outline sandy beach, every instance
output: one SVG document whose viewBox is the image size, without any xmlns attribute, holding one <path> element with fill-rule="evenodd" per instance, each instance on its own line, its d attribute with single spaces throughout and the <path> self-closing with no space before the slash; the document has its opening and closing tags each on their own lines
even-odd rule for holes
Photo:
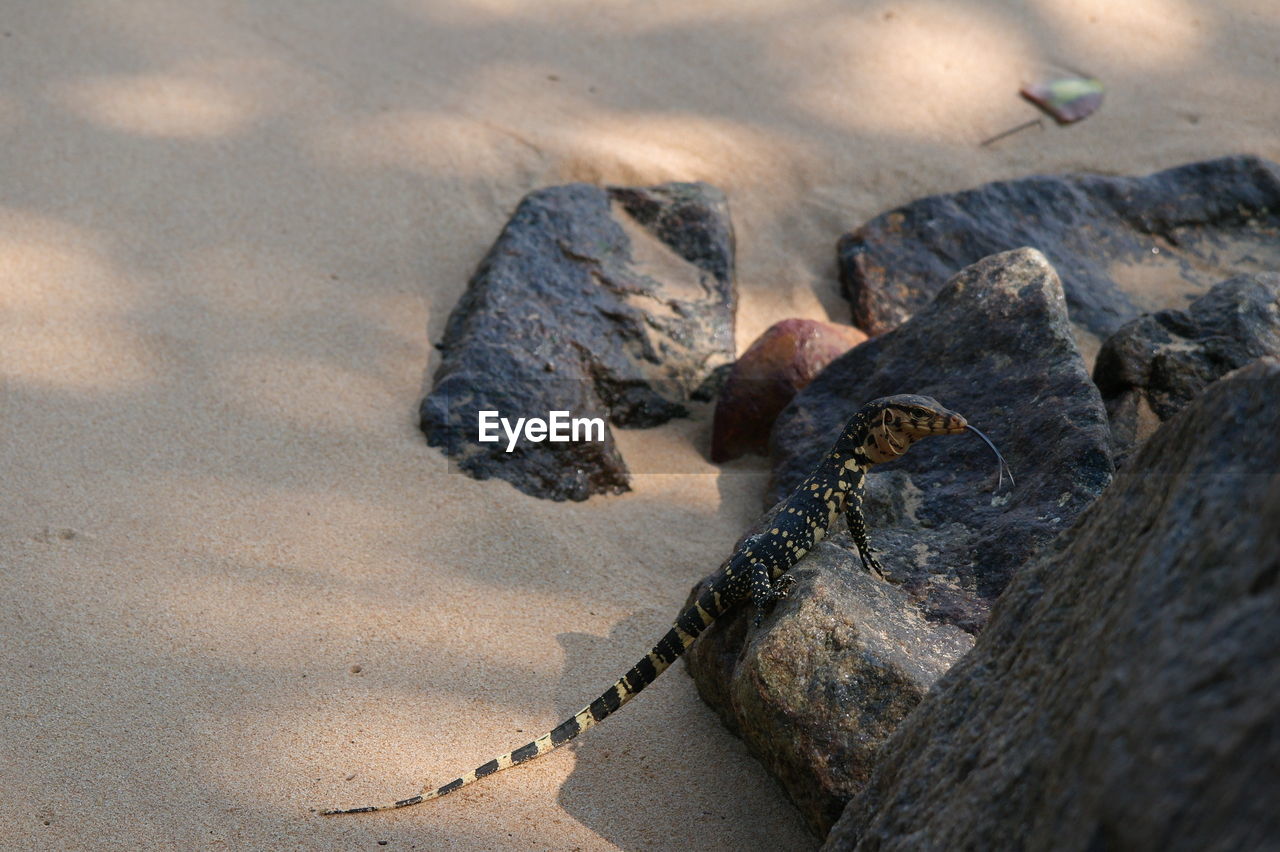
<svg viewBox="0 0 1280 852">
<path fill-rule="evenodd" d="M 0 4 L 0 639 L 6 669 L 0 696 L 0 845 L 7 849 L 808 849 L 818 844 L 776 784 L 702 702 L 680 665 L 579 743 L 437 801 L 387 814 L 323 819 L 311 809 L 390 802 L 447 780 L 544 731 L 600 693 L 666 630 L 693 582 L 716 567 L 761 506 L 766 462 L 707 463 L 711 408 L 654 430 L 617 434 L 634 478 L 632 493 L 574 504 L 536 500 L 495 479 L 483 483 L 453 472 L 416 426 L 446 318 L 478 262 L 526 191 L 571 180 L 630 185 L 707 180 L 728 194 L 738 239 L 738 352 L 782 316 L 848 319 L 836 282 L 834 245 L 841 233 L 895 204 L 996 179 L 1074 170 L 1137 175 L 1195 160 L 1245 152 L 1280 161 L 1280 10 L 1270 1 L 1103 0 L 646 3 L 280 0 L 274 3 L 108 1 Z M 1036 116 L 1018 86 L 1066 70 L 1097 75 L 1109 88 L 1101 111 L 1075 126 L 1033 128 L 985 148 L 979 141 Z"/>
</svg>

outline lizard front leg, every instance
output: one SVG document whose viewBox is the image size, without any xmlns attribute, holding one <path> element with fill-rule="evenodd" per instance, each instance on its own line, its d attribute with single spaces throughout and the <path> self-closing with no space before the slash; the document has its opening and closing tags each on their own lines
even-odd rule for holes
<svg viewBox="0 0 1280 852">
<path fill-rule="evenodd" d="M 862 512 L 860 493 L 854 493 L 847 502 L 845 509 L 845 517 L 850 534 L 854 541 L 865 569 L 875 577 L 882 580 L 888 581 L 883 568 L 875 557 L 868 538 L 866 526 Z"/>
</svg>

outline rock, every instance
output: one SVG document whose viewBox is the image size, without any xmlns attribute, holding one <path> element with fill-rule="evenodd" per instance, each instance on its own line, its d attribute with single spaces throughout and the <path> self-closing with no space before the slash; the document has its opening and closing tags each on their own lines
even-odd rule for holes
<svg viewBox="0 0 1280 852">
<path fill-rule="evenodd" d="M 868 788 L 847 807 L 824 849 L 1022 849 L 1275 850 L 1280 827 L 1280 539 L 1280 443 L 1274 439 L 1280 416 L 1280 362 L 1268 359 L 1225 377 L 1160 429 L 1117 475 L 1113 485 L 1054 546 L 1013 580 L 972 652 L 951 669 L 885 745 Z"/>
<path fill-rule="evenodd" d="M 1185 310 L 1166 310 L 1132 320 L 1105 341 L 1100 349 L 1093 375 L 1106 403 L 1111 420 L 1114 456 L 1121 460 L 1148 438 L 1159 424 L 1173 416 L 1221 376 L 1262 356 L 1280 356 L 1280 273 L 1241 276 L 1219 284 Z"/>
<path fill-rule="evenodd" d="M 939 437 L 920 441 L 902 460 L 869 475 L 865 508 L 872 543 L 895 586 L 867 576 L 846 534 L 829 539 L 792 570 L 799 582 L 757 631 L 749 607 L 725 615 L 708 629 L 685 657 L 703 697 L 779 779 L 819 835 L 826 831 L 849 798 L 859 792 L 874 765 L 873 753 L 945 669 L 963 653 L 1011 576 L 1100 493 L 1111 477 L 1105 410 L 1073 341 L 1058 277 L 1039 252 L 1025 249 L 985 259 L 958 274 L 933 303 L 898 329 L 854 348 L 827 367 L 781 414 L 773 434 L 776 456 L 774 500 L 796 486 L 831 446 L 841 425 L 859 406 L 876 397 L 905 392 L 927 394 L 965 415 L 999 444 L 1018 478 L 1016 487 L 993 494 L 996 464 L 988 448 L 974 435 Z"/>
<path fill-rule="evenodd" d="M 928 304 L 943 282 L 959 269 L 993 253 L 1024 246 L 1039 248 L 1062 275 L 1068 305 L 1088 361 L 1100 340 L 1143 312 L 1180 307 L 1227 276 L 1280 269 L 1280 244 L 1274 236 L 1280 225 L 1280 166 L 1257 157 L 1239 156 L 1185 165 L 1145 177 L 1043 176 L 988 184 L 970 191 L 924 198 L 881 215 L 840 239 L 837 253 L 843 291 L 852 304 L 853 323 L 875 335 L 891 329 Z"/>
<path fill-rule="evenodd" d="M 1105 408 L 1074 343 L 1058 276 L 1042 255 L 1031 248 L 985 258 L 954 277 L 931 304 L 898 329 L 859 346 L 829 365 L 779 417 L 772 438 L 776 460 L 770 505 L 798 485 L 828 449 L 848 415 L 870 399 L 902 392 L 929 395 L 964 416 L 994 441 L 1010 463 L 1017 485 L 992 494 L 997 467 L 991 451 L 974 435 L 924 440 L 900 461 L 876 468 L 868 478 L 865 511 L 873 546 L 885 554 L 880 560 L 892 579 L 903 584 L 927 616 L 976 633 L 1012 574 L 1037 550 L 1066 527 L 1106 486 L 1112 473 Z"/>
<path fill-rule="evenodd" d="M 421 424 L 431 446 L 442 446 L 462 470 L 477 478 L 500 477 L 535 497 L 582 500 L 593 494 L 627 491 L 628 474 L 606 424 L 603 442 L 521 442 L 508 454 L 506 440 L 485 444 L 477 441 L 477 411 L 492 410 L 514 422 L 517 417 L 547 418 L 550 411 L 568 411 L 573 418 L 601 418 L 617 426 L 649 427 L 688 413 L 682 405 L 716 367 L 732 359 L 734 351 L 734 242 L 726 201 L 721 191 L 702 183 L 674 183 L 648 188 L 600 188 L 580 183 L 543 189 L 526 196 L 480 265 L 448 320 L 432 390 L 421 405 Z"/>
<path fill-rule="evenodd" d="M 791 572 L 798 580 L 790 595 L 776 606 L 763 631 L 748 631 L 752 616 L 734 618 L 713 639 L 704 635 L 686 657 L 702 697 L 780 781 L 816 833 L 823 835 L 839 816 L 850 795 L 867 784 L 876 749 L 920 701 L 934 681 L 973 645 L 973 637 L 956 627 L 929 623 L 911 606 L 903 589 L 873 580 L 847 550 L 824 541 Z"/>
<path fill-rule="evenodd" d="M 800 389 L 806 386 L 832 360 L 865 340 L 867 335 L 855 328 L 809 319 L 793 318 L 780 321 L 769 327 L 734 364 L 727 378 L 715 410 L 710 456 L 713 462 L 724 462 L 748 453 L 767 454 L 769 433 L 777 416 Z"/>
<path fill-rule="evenodd" d="M 734 361 L 720 365 L 711 371 L 690 397 L 691 400 L 704 403 L 714 402 L 721 394 L 734 365 Z"/>
</svg>

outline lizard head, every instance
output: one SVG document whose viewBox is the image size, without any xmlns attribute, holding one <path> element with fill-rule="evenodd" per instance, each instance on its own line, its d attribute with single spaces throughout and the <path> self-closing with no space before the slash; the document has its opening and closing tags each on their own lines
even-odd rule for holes
<svg viewBox="0 0 1280 852">
<path fill-rule="evenodd" d="M 874 464 L 890 461 L 904 454 L 914 442 L 931 435 L 956 434 L 967 430 L 968 424 L 964 417 L 944 407 L 931 397 L 903 394 L 876 399 L 864 406 L 856 419 L 860 421 L 858 431 L 864 435 L 859 448 Z"/>
</svg>

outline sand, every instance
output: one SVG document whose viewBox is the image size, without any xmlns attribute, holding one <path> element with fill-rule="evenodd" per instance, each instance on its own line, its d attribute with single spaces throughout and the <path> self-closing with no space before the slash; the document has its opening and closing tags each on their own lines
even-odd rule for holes
<svg viewBox="0 0 1280 852">
<path fill-rule="evenodd" d="M 912 197 L 1038 172 L 1142 173 L 1201 158 L 1247 152 L 1279 160 L 1280 11 L 1269 1 L 880 2 L 559 3 L 285 0 L 271 2 L 8 3 L 0 17 L 0 639 L 6 668 L 0 698 L 0 846 L 27 849 L 237 848 L 540 849 L 804 849 L 816 844 L 774 782 L 720 724 L 679 666 L 581 743 L 437 802 L 382 816 L 322 819 L 309 809 L 399 799 L 523 742 L 594 697 L 666 628 L 692 582 L 715 566 L 760 505 L 764 465 L 748 460 L 721 470 L 704 461 L 711 412 L 648 432 L 623 433 L 620 443 L 638 475 L 631 494 L 561 505 L 454 474 L 416 430 L 415 412 L 437 358 L 431 346 L 475 265 L 525 191 L 570 180 L 641 184 L 677 179 L 709 180 L 729 193 L 739 240 L 739 350 L 780 316 L 847 318 L 834 278 L 834 242 L 843 230 Z M 1110 85 L 1103 110 L 1076 127 L 1030 130 L 985 149 L 977 141 L 1036 115 L 1015 91 L 1048 70 L 1088 70 Z"/>
</svg>

